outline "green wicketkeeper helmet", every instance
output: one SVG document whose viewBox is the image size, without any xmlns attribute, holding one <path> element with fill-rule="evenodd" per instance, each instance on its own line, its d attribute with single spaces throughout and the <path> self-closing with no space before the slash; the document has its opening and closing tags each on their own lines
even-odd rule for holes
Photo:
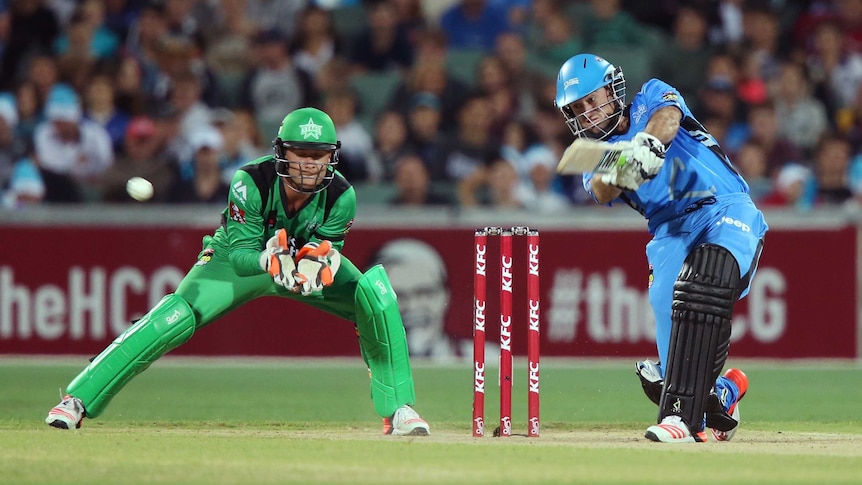
<svg viewBox="0 0 862 485">
<path fill-rule="evenodd" d="M 301 183 L 295 183 L 294 188 L 300 192 L 315 193 L 325 189 L 333 179 L 335 172 L 335 167 L 338 163 L 341 143 L 337 139 L 335 126 L 328 114 L 316 108 L 306 107 L 295 110 L 287 115 L 284 119 L 273 143 L 276 165 L 276 170 L 279 175 L 293 180 L 294 176 L 291 176 L 288 169 L 291 162 L 286 157 L 287 150 L 294 149 L 306 149 L 331 151 L 331 155 L 324 178 L 313 190 L 304 189 Z"/>
</svg>

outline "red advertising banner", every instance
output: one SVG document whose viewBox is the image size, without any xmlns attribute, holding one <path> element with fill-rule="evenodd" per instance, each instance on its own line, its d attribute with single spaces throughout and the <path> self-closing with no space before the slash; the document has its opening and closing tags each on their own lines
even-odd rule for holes
<svg viewBox="0 0 862 485">
<path fill-rule="evenodd" d="M 178 227 L 46 227 L 6 225 L 0 236 L 0 354 L 95 354 L 178 284 L 199 253 L 204 230 Z M 857 358 L 857 229 L 849 227 L 837 229 L 799 230 L 771 229 L 749 296 L 736 307 L 731 357 L 796 358 Z M 653 319 L 647 296 L 648 269 L 644 249 L 649 237 L 644 230 L 543 230 L 540 235 L 541 337 L 542 356 L 568 356 L 654 358 Z M 473 231 L 461 229 L 356 229 L 349 235 L 344 254 L 363 269 L 379 261 L 385 265 L 398 295 L 412 353 L 431 357 L 470 356 L 472 344 Z M 252 302 L 198 332 L 187 344 L 173 351 L 173 355 L 348 356 L 359 355 L 352 323 L 294 302 L 271 297 Z M 525 236 L 513 238 L 513 353 L 524 357 L 529 314 L 526 292 L 528 253 Z M 487 326 L 489 343 L 498 338 L 499 240 L 488 237 Z"/>
</svg>

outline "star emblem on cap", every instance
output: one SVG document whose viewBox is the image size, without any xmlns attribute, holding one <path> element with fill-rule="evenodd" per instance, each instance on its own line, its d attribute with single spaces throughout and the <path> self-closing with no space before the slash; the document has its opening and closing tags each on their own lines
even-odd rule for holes
<svg viewBox="0 0 862 485">
<path fill-rule="evenodd" d="M 312 137 L 315 139 L 320 139 L 322 132 L 322 125 L 315 124 L 312 118 L 309 118 L 308 123 L 299 126 L 301 130 L 300 134 L 304 140 Z"/>
</svg>

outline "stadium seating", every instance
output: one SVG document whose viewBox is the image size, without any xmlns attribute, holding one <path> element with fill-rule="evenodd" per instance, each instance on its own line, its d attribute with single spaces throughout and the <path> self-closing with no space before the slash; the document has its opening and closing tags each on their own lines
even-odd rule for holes
<svg viewBox="0 0 862 485">
<path fill-rule="evenodd" d="M 376 118 L 386 107 L 394 92 L 403 80 L 401 74 L 396 71 L 388 71 L 380 72 L 371 71 L 354 75 L 350 80 L 351 87 L 356 93 L 360 109 L 357 117 L 369 133 L 373 133 L 373 128 Z"/>
</svg>

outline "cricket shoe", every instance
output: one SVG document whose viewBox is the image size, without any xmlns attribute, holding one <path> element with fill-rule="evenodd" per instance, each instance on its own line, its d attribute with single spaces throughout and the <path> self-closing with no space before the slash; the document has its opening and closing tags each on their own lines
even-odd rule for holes
<svg viewBox="0 0 862 485">
<path fill-rule="evenodd" d="M 426 421 L 422 419 L 414 409 L 408 405 L 404 405 L 397 409 L 391 418 L 383 418 L 383 433 L 398 436 L 426 436 L 430 434 L 430 428 Z"/>
<path fill-rule="evenodd" d="M 67 429 L 80 428 L 82 420 L 86 413 L 82 401 L 69 395 L 65 395 L 60 403 L 49 411 L 48 415 L 45 420 L 46 423 L 53 427 L 61 429 Z"/>
<path fill-rule="evenodd" d="M 726 391 L 719 396 L 723 405 L 727 408 L 727 412 L 738 424 L 728 431 L 722 431 L 712 428 L 712 434 L 717 441 L 730 441 L 737 431 L 740 420 L 739 402 L 744 396 L 747 391 L 748 385 L 748 379 L 744 372 L 735 368 L 730 368 L 725 372 L 724 377 L 734 383 L 737 387 L 738 391 L 736 399 L 727 407 L 726 399 Z"/>
<path fill-rule="evenodd" d="M 676 415 L 672 415 L 664 418 L 661 423 L 651 426 L 646 430 L 645 437 L 650 440 L 655 442 L 672 443 L 707 442 L 707 434 L 703 431 L 696 433 L 691 433 L 687 425 L 683 422 L 682 418 Z"/>
</svg>

